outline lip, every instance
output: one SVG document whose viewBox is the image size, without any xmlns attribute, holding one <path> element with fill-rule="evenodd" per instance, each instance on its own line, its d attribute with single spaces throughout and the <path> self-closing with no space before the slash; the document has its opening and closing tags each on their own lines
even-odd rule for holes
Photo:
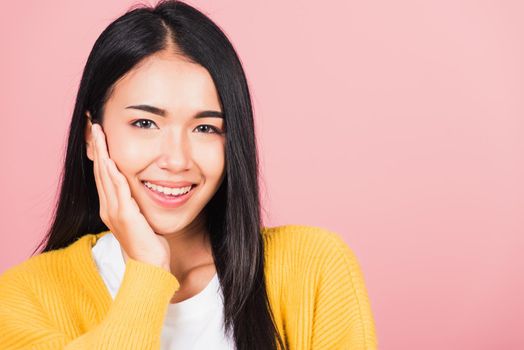
<svg viewBox="0 0 524 350">
<path fill-rule="evenodd" d="M 170 182 L 172 181 L 164 181 L 146 180 L 142 180 L 142 182 L 146 181 L 153 184 L 165 187 L 169 187 L 176 188 L 186 187 L 190 185 L 194 185 L 194 183 L 186 181 Z"/>
<path fill-rule="evenodd" d="M 143 186 L 150 197 L 154 202 L 163 207 L 168 208 L 176 208 L 181 206 L 186 203 L 193 194 L 194 189 L 198 186 L 190 183 L 188 184 L 192 185 L 190 191 L 183 195 L 178 197 L 167 197 L 149 188 L 142 182 Z"/>
</svg>

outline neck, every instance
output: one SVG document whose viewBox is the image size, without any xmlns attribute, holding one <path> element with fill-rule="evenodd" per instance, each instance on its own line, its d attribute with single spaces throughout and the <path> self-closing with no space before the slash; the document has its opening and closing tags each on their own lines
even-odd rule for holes
<svg viewBox="0 0 524 350">
<path fill-rule="evenodd" d="M 200 214 L 193 222 L 182 230 L 171 234 L 164 235 L 170 246 L 170 268 L 173 275 L 182 282 L 190 271 L 199 266 L 205 265 L 214 264 L 210 239 L 210 235 L 205 226 L 205 220 Z"/>
<path fill-rule="evenodd" d="M 203 223 L 205 222 L 200 215 L 192 223 L 182 230 L 172 233 L 163 235 L 168 242 L 170 247 L 170 272 L 181 282 L 185 279 L 189 272 L 195 268 L 207 265 L 214 265 L 214 261 L 212 251 L 209 232 Z M 121 247 L 122 254 L 127 262 L 127 255 Z"/>
</svg>

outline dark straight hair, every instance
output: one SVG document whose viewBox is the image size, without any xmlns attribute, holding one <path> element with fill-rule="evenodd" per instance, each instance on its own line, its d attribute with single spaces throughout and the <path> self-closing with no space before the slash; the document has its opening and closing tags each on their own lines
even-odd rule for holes
<svg viewBox="0 0 524 350">
<path fill-rule="evenodd" d="M 85 130 L 87 123 L 86 111 L 90 111 L 94 122 L 102 123 L 104 107 L 116 82 L 145 58 L 163 50 L 172 50 L 207 69 L 215 84 L 223 110 L 226 128 L 226 174 L 220 187 L 204 209 L 214 259 L 224 298 L 224 332 L 229 333 L 232 329 L 236 349 L 286 349 L 275 324 L 267 294 L 264 270 L 264 244 L 260 211 L 258 178 L 259 166 L 250 93 L 241 63 L 231 43 L 221 29 L 203 13 L 182 1 L 161 1 L 154 7 L 143 6 L 130 9 L 106 28 L 95 42 L 83 72 L 70 125 L 65 160 L 61 175 L 60 193 L 53 214 L 53 220 L 45 238 L 40 242 L 33 254 L 43 247 L 41 253 L 66 247 L 85 234 L 109 230 L 99 216 L 99 200 L 93 173 L 93 163 L 86 156 Z"/>
</svg>

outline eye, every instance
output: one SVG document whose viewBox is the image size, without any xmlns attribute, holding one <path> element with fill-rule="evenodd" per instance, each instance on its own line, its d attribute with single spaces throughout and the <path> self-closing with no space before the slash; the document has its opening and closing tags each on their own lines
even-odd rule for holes
<svg viewBox="0 0 524 350">
<path fill-rule="evenodd" d="M 139 119 L 132 123 L 131 125 L 137 125 L 137 123 L 142 126 L 136 126 L 139 128 L 150 129 L 152 128 L 147 126 L 152 124 L 156 125 L 153 121 L 146 119 Z M 142 122 L 142 123 L 138 123 L 140 122 Z M 143 123 L 144 121 L 146 123 Z"/>
<path fill-rule="evenodd" d="M 217 128 L 211 125 L 204 124 L 202 125 L 198 125 L 196 129 L 204 130 L 202 131 L 205 133 L 211 133 L 222 134 L 222 132 Z M 209 131 L 210 130 L 212 131 Z"/>
</svg>

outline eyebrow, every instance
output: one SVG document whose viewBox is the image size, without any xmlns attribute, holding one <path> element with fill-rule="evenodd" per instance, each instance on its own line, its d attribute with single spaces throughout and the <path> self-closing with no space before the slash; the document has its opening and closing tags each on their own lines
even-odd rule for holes
<svg viewBox="0 0 524 350">
<path fill-rule="evenodd" d="M 166 117 L 167 113 L 166 111 L 160 108 L 149 105 L 133 105 L 131 106 L 127 106 L 126 109 L 135 109 L 158 115 L 162 117 Z M 218 111 L 207 110 L 205 111 L 198 112 L 195 118 L 202 118 L 211 117 L 224 118 L 224 116 L 222 112 Z"/>
</svg>

